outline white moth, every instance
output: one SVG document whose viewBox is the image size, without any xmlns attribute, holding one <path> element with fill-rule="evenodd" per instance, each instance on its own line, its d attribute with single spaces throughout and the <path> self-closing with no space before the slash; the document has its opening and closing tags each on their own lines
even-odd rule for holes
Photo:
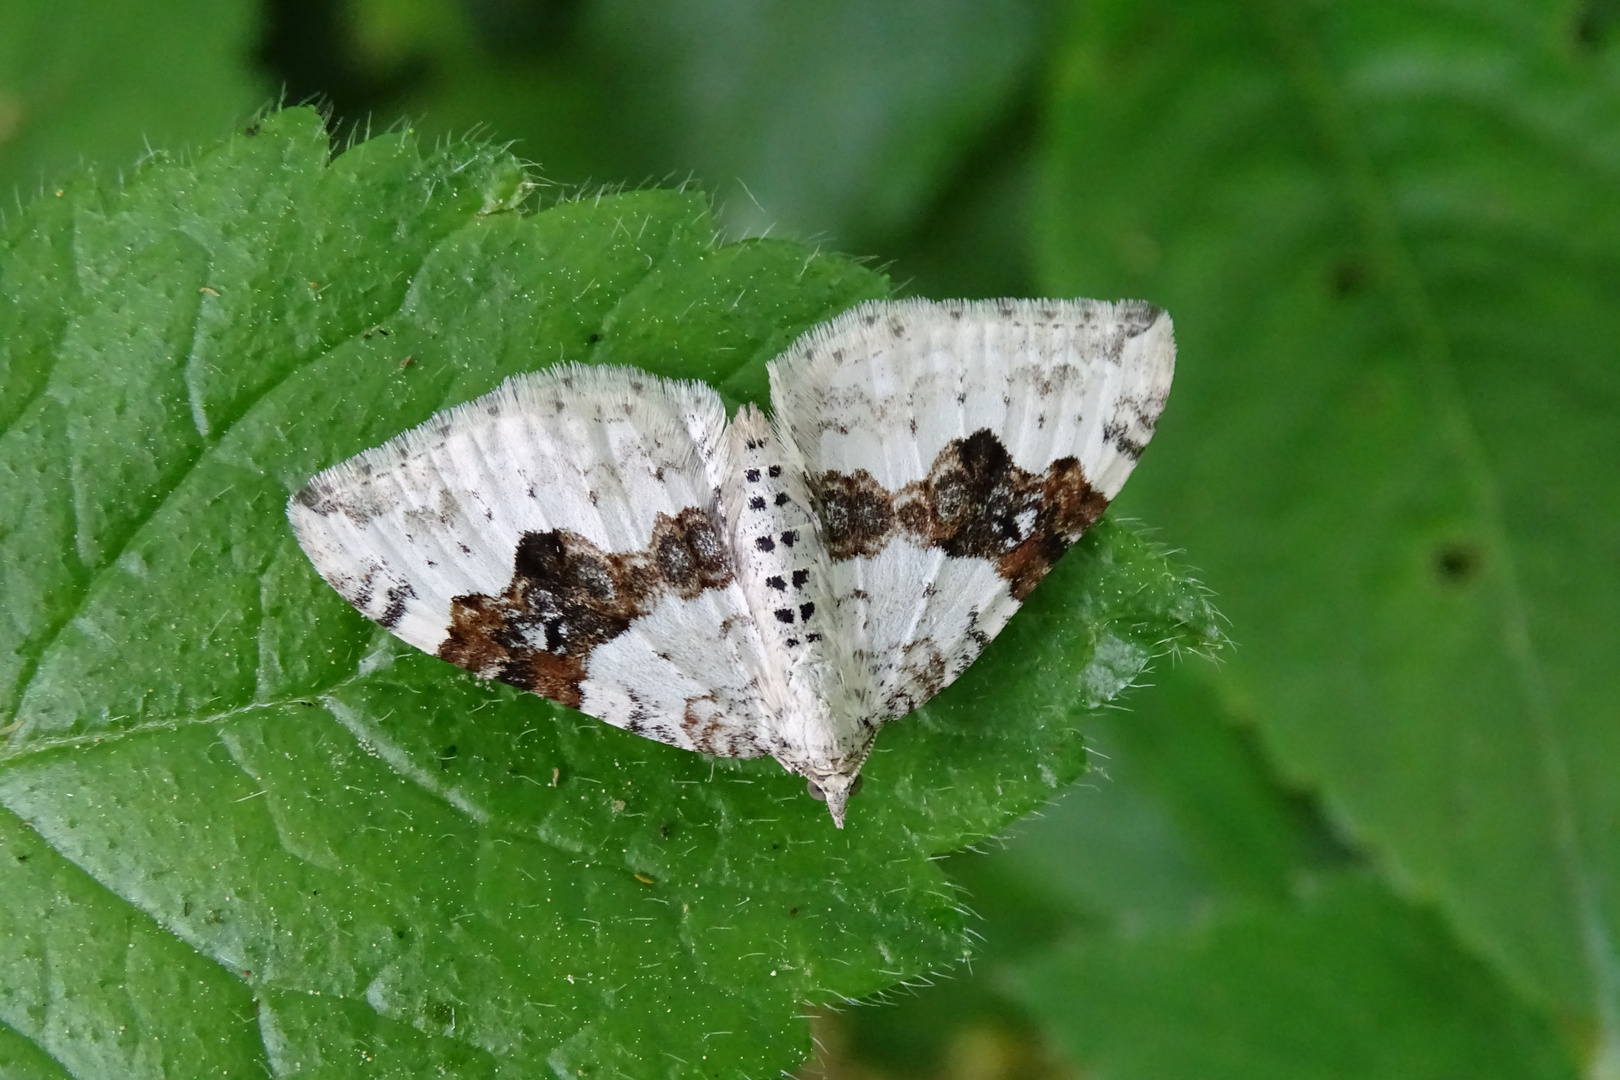
<svg viewBox="0 0 1620 1080">
<path fill-rule="evenodd" d="M 621 367 L 564 365 L 512 378 L 496 390 L 315 476 L 287 505 L 297 539 L 321 575 L 356 608 L 412 645 L 483 676 L 511 683 L 638 734 L 689 750 L 734 757 L 772 756 L 823 799 L 840 828 L 879 726 L 917 708 L 958 677 L 979 655 L 1045 573 L 1117 495 L 1153 431 L 1173 378 L 1174 350 L 1170 318 L 1145 302 L 1019 300 L 939 303 L 912 300 L 866 303 L 808 332 L 768 366 L 774 417 L 745 404 L 730 422 L 714 389 Z"/>
</svg>

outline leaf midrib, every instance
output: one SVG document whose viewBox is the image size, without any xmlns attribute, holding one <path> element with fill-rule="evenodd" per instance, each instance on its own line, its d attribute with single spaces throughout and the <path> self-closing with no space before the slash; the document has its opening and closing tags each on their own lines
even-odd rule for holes
<svg viewBox="0 0 1620 1080">
<path fill-rule="evenodd" d="M 1582 953 L 1588 966 L 1601 1047 L 1594 1059 L 1620 1054 L 1620 955 L 1609 937 L 1581 841 L 1570 765 L 1555 727 L 1543 666 L 1531 638 L 1523 587 L 1506 528 L 1499 488 L 1477 429 L 1465 406 L 1451 343 L 1397 219 L 1390 195 L 1354 118 L 1352 104 L 1309 29 L 1301 25 L 1299 14 L 1282 0 L 1267 0 L 1265 12 L 1290 76 L 1324 140 L 1329 154 L 1344 174 L 1356 218 L 1375 257 L 1388 269 L 1400 316 L 1417 342 L 1416 357 L 1439 413 L 1441 431 L 1459 459 L 1478 520 L 1501 567 L 1494 579 L 1502 613 L 1503 640 L 1526 719 L 1539 752 L 1540 778 L 1553 811 L 1548 826 L 1580 929 Z"/>
</svg>

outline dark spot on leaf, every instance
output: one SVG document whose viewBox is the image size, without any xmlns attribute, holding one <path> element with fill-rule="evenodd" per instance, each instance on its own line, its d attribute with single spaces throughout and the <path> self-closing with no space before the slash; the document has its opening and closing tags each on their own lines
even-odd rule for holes
<svg viewBox="0 0 1620 1080">
<path fill-rule="evenodd" d="M 1596 52 L 1607 45 L 1620 25 L 1620 0 L 1587 0 L 1575 10 L 1572 28 L 1572 36 L 1577 46 L 1584 50 Z"/>
<path fill-rule="evenodd" d="M 1330 275 L 1330 283 L 1333 290 L 1338 296 L 1351 296 L 1363 292 L 1369 283 L 1370 275 L 1364 263 L 1358 259 L 1346 258 L 1335 264 Z"/>
<path fill-rule="evenodd" d="M 1477 578 L 1482 568 L 1483 556 L 1476 545 L 1464 541 L 1445 544 L 1436 551 L 1434 557 L 1434 570 L 1439 580 L 1446 585 L 1465 585 Z"/>
</svg>

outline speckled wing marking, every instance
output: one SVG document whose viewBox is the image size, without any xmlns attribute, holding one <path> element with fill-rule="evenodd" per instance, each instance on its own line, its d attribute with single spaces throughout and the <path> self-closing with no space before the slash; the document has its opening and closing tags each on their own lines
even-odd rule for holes
<svg viewBox="0 0 1620 1080">
<path fill-rule="evenodd" d="M 840 628 L 854 654 L 853 691 L 878 718 L 902 715 L 928 700 L 970 665 L 1062 553 L 1091 525 L 1117 494 L 1149 439 L 1167 397 L 1175 361 L 1171 322 L 1162 311 L 1141 302 L 1058 301 L 914 302 L 865 304 L 805 335 L 770 367 L 778 425 L 802 458 L 831 563 L 828 574 Z"/>
<path fill-rule="evenodd" d="M 489 395 L 439 414 L 428 423 L 317 475 L 289 502 L 288 513 L 300 543 L 322 576 L 356 608 L 406 641 L 485 677 L 500 679 L 649 737 L 681 747 L 739 757 L 769 752 L 759 736 L 770 729 L 758 687 L 769 667 L 734 569 L 726 522 L 717 495 L 725 468 L 723 403 L 710 387 L 659 379 L 633 369 L 568 365 L 514 378 Z"/>
<path fill-rule="evenodd" d="M 770 755 L 806 781 L 840 827 L 880 724 L 922 705 L 970 665 L 1060 556 L 1107 508 L 1151 436 L 1168 392 L 1175 357 L 1169 318 L 1148 304 L 1086 301 L 905 302 L 865 304 L 809 333 L 770 365 L 774 417 L 746 404 L 730 423 L 715 391 L 622 368 L 560 367 L 523 377 L 314 477 L 288 504 L 298 540 L 324 578 L 359 610 L 411 644 L 486 677 L 502 680 L 677 747 L 730 756 Z"/>
</svg>

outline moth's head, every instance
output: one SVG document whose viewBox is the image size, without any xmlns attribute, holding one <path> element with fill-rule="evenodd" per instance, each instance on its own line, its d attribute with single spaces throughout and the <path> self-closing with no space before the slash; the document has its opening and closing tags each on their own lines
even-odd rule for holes
<svg viewBox="0 0 1620 1080">
<path fill-rule="evenodd" d="M 859 791 L 862 783 L 862 769 L 870 753 L 877 726 L 862 724 L 840 733 L 842 739 L 809 750 L 793 746 L 781 746 L 774 755 L 785 770 L 805 778 L 807 791 L 812 798 L 826 803 L 835 825 L 842 830 L 844 826 L 848 800 Z"/>
<path fill-rule="evenodd" d="M 825 802 L 836 826 L 843 829 L 848 799 L 860 791 L 863 781 L 859 771 L 851 772 L 808 773 L 806 781 L 808 793 L 817 800 Z"/>
</svg>

